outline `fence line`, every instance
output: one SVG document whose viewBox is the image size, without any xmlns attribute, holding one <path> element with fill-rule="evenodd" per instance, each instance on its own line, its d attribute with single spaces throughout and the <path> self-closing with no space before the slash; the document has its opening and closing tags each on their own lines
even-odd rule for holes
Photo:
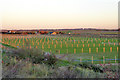
<svg viewBox="0 0 120 80">
<path fill-rule="evenodd" d="M 81 59 L 81 62 L 85 62 L 96 61 L 104 61 L 102 60 L 90 60 L 82 61 Z M 120 59 L 104 59 L 106 61 L 110 61 L 115 60 L 118 61 L 116 60 L 120 61 Z M 80 63 L 80 60 L 73 60 L 75 61 L 79 61 Z"/>
</svg>

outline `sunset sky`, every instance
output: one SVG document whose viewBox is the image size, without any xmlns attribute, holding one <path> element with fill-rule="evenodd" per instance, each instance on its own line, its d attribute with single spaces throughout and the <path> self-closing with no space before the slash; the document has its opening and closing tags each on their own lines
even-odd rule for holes
<svg viewBox="0 0 120 80">
<path fill-rule="evenodd" d="M 2 29 L 56 29 L 69 28 L 67 29 L 76 28 L 91 28 L 110 29 L 117 29 L 118 27 L 118 1 L 120 0 L 2 0 L 1 4 L 0 2 L 2 9 Z"/>
</svg>

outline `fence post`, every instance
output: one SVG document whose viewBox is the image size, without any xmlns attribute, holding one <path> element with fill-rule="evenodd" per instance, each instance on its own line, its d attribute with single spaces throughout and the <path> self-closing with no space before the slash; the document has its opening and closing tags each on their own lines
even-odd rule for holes
<svg viewBox="0 0 120 80">
<path fill-rule="evenodd" d="M 103 52 L 105 52 L 105 46 L 103 49 Z"/>
<path fill-rule="evenodd" d="M 83 47 L 82 49 L 82 54 L 83 52 Z"/>
<path fill-rule="evenodd" d="M 105 64 L 105 57 L 103 55 L 103 64 Z"/>
<path fill-rule="evenodd" d="M 74 49 L 74 55 L 76 53 L 76 49 Z"/>
<path fill-rule="evenodd" d="M 110 52 L 112 52 L 112 47 L 110 47 Z"/>
<path fill-rule="evenodd" d="M 59 49 L 59 53 L 60 55 L 60 51 Z"/>
<path fill-rule="evenodd" d="M 98 53 L 98 48 L 96 48 L 96 52 Z"/>
<path fill-rule="evenodd" d="M 39 48 L 37 46 L 36 44 L 36 48 Z"/>
<path fill-rule="evenodd" d="M 93 44 L 93 47 L 95 47 L 95 44 Z"/>
<path fill-rule="evenodd" d="M 56 48 L 56 44 L 55 43 L 54 48 Z"/>
<path fill-rule="evenodd" d="M 42 49 L 44 49 L 44 46 L 42 44 Z"/>
<path fill-rule="evenodd" d="M 62 45 L 61 43 L 61 47 L 62 49 Z"/>
<path fill-rule="evenodd" d="M 117 48 L 117 53 L 118 51 L 118 46 Z"/>
<path fill-rule="evenodd" d="M 89 48 L 89 53 L 91 53 L 91 48 Z"/>
<path fill-rule="evenodd" d="M 99 46 L 100 48 L 100 43 Z"/>
<path fill-rule="evenodd" d="M 92 57 L 92 65 L 93 63 L 93 55 Z"/>
<path fill-rule="evenodd" d="M 105 47 L 105 42 L 104 45 Z"/>
<path fill-rule="evenodd" d="M 80 57 L 80 63 L 82 63 L 82 59 Z"/>
<path fill-rule="evenodd" d="M 115 47 L 115 42 L 114 45 Z"/>
<path fill-rule="evenodd" d="M 115 64 L 116 62 L 116 55 L 115 57 Z"/>
<path fill-rule="evenodd" d="M 77 46 L 78 48 L 78 43 Z"/>
<path fill-rule="evenodd" d="M 84 43 L 83 46 L 84 48 Z"/>
</svg>

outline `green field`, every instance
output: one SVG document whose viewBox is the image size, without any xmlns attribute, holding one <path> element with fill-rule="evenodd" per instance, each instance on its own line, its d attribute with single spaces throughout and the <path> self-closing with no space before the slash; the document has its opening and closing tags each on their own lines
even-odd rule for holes
<svg viewBox="0 0 120 80">
<path fill-rule="evenodd" d="M 19 39 L 17 36 L 13 37 L 15 36 L 11 37 L 10 35 L 8 36 L 7 36 L 3 38 L 2 39 L 3 44 L 7 44 L 15 47 L 21 48 L 25 48 L 25 47 L 29 49 L 33 47 L 40 49 L 41 49 L 46 52 L 51 52 L 53 54 L 60 55 L 64 54 L 73 55 L 69 57 L 76 56 L 76 60 L 86 61 L 87 60 L 96 60 L 113 59 L 118 59 L 118 39 L 116 38 L 91 38 L 75 37 L 68 37 L 52 36 L 46 36 L 36 35 L 33 37 L 23 36 L 19 36 Z M 113 62 L 111 63 L 118 62 L 114 60 L 112 61 L 105 61 L 105 63 L 108 62 Z M 95 61 L 94 61 L 93 63 L 99 63 Z M 103 63 L 103 62 L 104 61 L 100 62 Z"/>
</svg>

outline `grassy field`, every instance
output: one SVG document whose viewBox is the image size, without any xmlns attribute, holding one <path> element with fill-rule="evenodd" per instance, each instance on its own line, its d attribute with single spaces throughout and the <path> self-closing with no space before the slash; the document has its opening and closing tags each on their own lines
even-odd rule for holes
<svg viewBox="0 0 120 80">
<path fill-rule="evenodd" d="M 70 57 L 71 57 L 75 56 L 74 60 L 81 62 L 79 61 L 83 62 L 86 61 L 91 60 L 90 63 L 109 63 L 107 62 L 113 63 L 117 62 L 118 56 L 118 45 L 120 45 L 120 43 L 118 43 L 118 39 L 116 38 L 91 38 L 75 37 L 69 37 L 53 36 L 36 35 L 3 35 L 3 37 L 1 41 L 4 45 L 8 45 L 19 48 L 25 48 L 25 47 L 30 49 L 32 48 L 36 48 L 41 49 L 46 52 L 50 52 L 57 55 L 61 55 L 66 54 Z M 106 60 L 104 59 L 114 59 L 112 60 Z M 104 60 L 102 61 L 94 61 L 96 60 Z"/>
<path fill-rule="evenodd" d="M 117 38 L 90 38 L 80 37 L 60 36 L 40 35 L 8 35 L 4 34 L 6 35 L 2 35 L 2 39 L 0 42 L 2 49 L 2 68 L 3 66 L 2 74 L 3 78 L 118 78 L 119 76 L 118 69 L 119 71 L 118 60 L 118 47 L 119 43 Z M 107 66 L 103 65 L 106 64 L 111 64 Z M 47 55 L 46 56 L 46 52 L 48 52 Z M 51 54 L 49 56 L 48 53 L 49 53 Z"/>
</svg>

